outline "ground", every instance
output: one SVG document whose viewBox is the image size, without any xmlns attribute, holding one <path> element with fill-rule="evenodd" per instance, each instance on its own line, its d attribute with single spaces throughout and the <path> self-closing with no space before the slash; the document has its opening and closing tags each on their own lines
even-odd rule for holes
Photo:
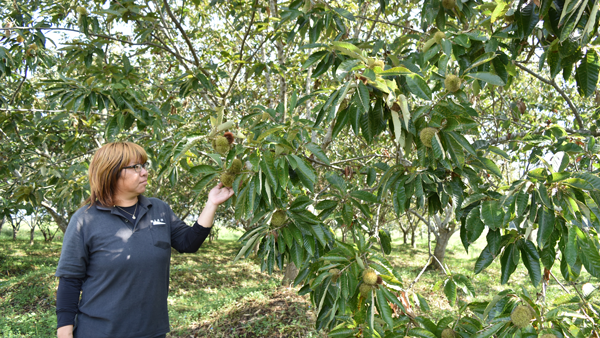
<svg viewBox="0 0 600 338">
<path fill-rule="evenodd" d="M 173 252 L 171 270 L 169 309 L 172 330 L 170 337 L 325 337 L 325 333 L 314 331 L 315 318 L 308 296 L 297 296 L 297 289 L 280 287 L 281 272 L 270 275 L 260 272 L 259 266 L 251 259 L 232 262 L 240 246 L 236 240 L 242 233 L 222 229 L 218 241 L 205 243 L 197 254 L 180 254 Z M 8 338 L 15 337 L 47 337 L 55 335 L 56 318 L 54 313 L 57 279 L 53 275 L 60 255 L 61 237 L 47 243 L 37 237 L 34 245 L 30 246 L 27 231 L 20 232 L 16 243 L 12 239 L 11 232 L 5 227 L 0 235 L 0 336 Z M 492 295 L 507 288 L 520 290 L 522 286 L 535 295 L 541 291 L 530 285 L 526 269 L 521 265 L 511 277 L 508 285 L 500 285 L 500 270 L 498 260 L 478 276 L 473 273 L 474 263 L 485 244 L 484 236 L 465 253 L 456 233 L 450 241 L 446 257 L 449 273 L 461 273 L 471 278 L 476 289 L 476 296 L 471 298 L 460 292 L 458 297 L 466 301 L 489 301 Z M 428 255 L 426 238 L 418 238 L 416 249 L 402 244 L 400 233 L 394 233 L 393 251 L 389 258 L 402 275 L 405 288 L 409 287 L 425 265 Z M 438 319 L 455 312 L 457 308 L 450 307 L 439 285 L 446 275 L 438 271 L 426 271 L 410 290 L 420 294 L 427 300 L 431 311 L 425 314 L 415 307 L 417 314 Z M 552 279 L 548 288 L 548 298 L 555 298 L 563 292 Z M 555 276 L 560 276 L 559 269 L 553 269 Z"/>
</svg>

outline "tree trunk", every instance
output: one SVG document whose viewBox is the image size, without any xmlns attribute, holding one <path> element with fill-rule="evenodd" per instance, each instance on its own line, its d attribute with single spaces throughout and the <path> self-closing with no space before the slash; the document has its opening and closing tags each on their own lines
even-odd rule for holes
<svg viewBox="0 0 600 338">
<path fill-rule="evenodd" d="M 416 231 L 414 227 L 411 232 L 411 246 L 412 248 L 416 248 L 416 244 L 415 231 Z"/>
<path fill-rule="evenodd" d="M 4 222 L 5 224 L 5 220 L 4 216 L 1 220 L 0 218 L 0 233 L 1 233 Z"/>
<path fill-rule="evenodd" d="M 13 228 L 13 235 L 12 237 L 13 241 L 16 241 L 17 233 L 18 229 L 14 227 Z"/>
<path fill-rule="evenodd" d="M 66 231 L 68 224 L 68 219 L 66 219 L 55 211 L 48 203 L 44 201 L 41 204 L 50 214 L 59 227 L 63 233 Z"/>
<path fill-rule="evenodd" d="M 403 229 L 401 229 L 403 233 L 403 243 L 404 245 L 408 244 L 408 231 L 406 231 Z"/>
<path fill-rule="evenodd" d="M 34 236 L 35 226 L 33 226 L 32 228 L 31 226 L 30 233 L 30 245 L 33 245 L 34 243 Z"/>
<path fill-rule="evenodd" d="M 297 268 L 293 262 L 289 262 L 286 267 L 286 270 L 281 284 L 284 286 L 289 286 L 293 283 L 299 272 L 298 268 Z"/>
<path fill-rule="evenodd" d="M 438 269 L 442 269 L 440 263 L 443 264 L 446 250 L 448 244 L 450 239 L 454 232 L 453 226 L 451 229 L 443 228 L 439 229 L 439 235 L 436 239 L 436 242 L 433 255 L 437 258 L 436 262 L 435 258 L 431 265 L 432 268 Z"/>
</svg>

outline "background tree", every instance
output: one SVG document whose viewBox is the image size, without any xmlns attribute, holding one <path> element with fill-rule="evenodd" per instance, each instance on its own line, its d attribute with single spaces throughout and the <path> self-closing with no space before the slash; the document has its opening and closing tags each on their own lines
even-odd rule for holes
<svg viewBox="0 0 600 338">
<path fill-rule="evenodd" d="M 498 297 L 509 310 L 524 302 L 536 310 L 535 329 L 522 327 L 501 311 L 435 323 L 405 316 L 408 290 L 385 256 L 390 250 L 390 238 L 384 227 L 386 220 L 403 217 L 410 209 L 434 218 L 453 214 L 461 236 L 465 251 L 487 229 L 487 245 L 474 266 L 479 274 L 499 256 L 504 285 L 519 263 L 525 264 L 534 285 L 545 284 L 558 254 L 563 279 L 574 282 L 583 267 L 595 278 L 600 277 L 598 203 L 600 180 L 597 174 L 597 111 L 593 97 L 598 81 L 598 3 L 590 1 L 355 1 L 171 1 L 69 2 L 38 0 L 8 2 L 0 8 L 5 33 L 0 50 L 0 75 L 7 86 L 0 88 L 2 106 L 1 188 L 11 200 L 45 208 L 62 228 L 86 196 L 85 174 L 91 154 L 105 141 L 132 140 L 147 148 L 154 170 L 149 192 L 166 200 L 181 213 L 192 212 L 204 187 L 219 179 L 232 185 L 236 195 L 228 204 L 247 231 L 237 258 L 247 257 L 255 246 L 262 269 L 269 272 L 292 263 L 300 270 L 293 283 L 316 304 L 318 327 L 331 329 L 331 336 L 439 335 L 450 322 L 461 335 L 487 334 L 540 333 L 547 321 L 559 335 L 572 335 L 573 317 L 549 316 L 528 295 L 507 292 Z M 443 290 L 461 318 L 466 308 L 457 301 L 457 288 L 469 292 L 470 279 L 448 272 Z M 585 336 L 596 332 L 597 311 L 580 308 L 587 321 L 576 324 Z M 213 148 L 216 137 L 229 130 L 233 144 Z M 233 170 L 234 158 L 243 161 L 241 170 Z M 345 240 L 336 239 L 336 228 L 346 233 Z M 534 228 L 538 228 L 534 242 L 528 239 Z"/>
</svg>

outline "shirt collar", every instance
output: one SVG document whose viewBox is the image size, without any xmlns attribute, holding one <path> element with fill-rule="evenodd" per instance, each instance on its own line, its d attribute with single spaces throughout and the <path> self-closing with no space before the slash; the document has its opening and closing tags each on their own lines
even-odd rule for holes
<svg viewBox="0 0 600 338">
<path fill-rule="evenodd" d="M 139 195 L 138 197 L 138 201 L 139 205 L 145 209 L 148 209 L 151 205 L 152 207 L 152 203 L 149 198 L 146 197 L 142 195 Z M 98 204 L 97 206 L 96 204 L 96 208 L 100 210 L 110 211 L 116 208 L 113 207 L 115 206 L 106 207 Z"/>
</svg>

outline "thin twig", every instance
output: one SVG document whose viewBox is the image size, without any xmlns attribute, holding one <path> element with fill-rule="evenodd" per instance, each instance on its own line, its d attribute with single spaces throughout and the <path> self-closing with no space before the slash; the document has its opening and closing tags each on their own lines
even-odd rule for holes
<svg viewBox="0 0 600 338">
<path fill-rule="evenodd" d="M 530 70 L 517 61 L 512 62 L 518 67 L 528 73 L 545 83 L 554 87 L 565 100 L 574 114 L 578 125 L 580 129 L 584 129 L 584 124 L 582 119 L 579 114 L 577 109 L 570 99 L 566 94 L 556 83 L 553 79 L 549 80 L 544 78 L 540 75 Z"/>
<path fill-rule="evenodd" d="M 412 288 L 418 281 L 424 272 L 426 271 L 427 267 L 429 267 L 430 264 L 433 256 L 431 254 L 428 260 L 423 268 L 414 281 L 410 284 L 408 289 L 412 289 Z"/>
<path fill-rule="evenodd" d="M 423 34 L 424 32 L 417 30 L 414 29 L 410 27 L 405 26 L 387 21 L 380 20 L 376 19 L 372 19 L 367 17 L 355 15 L 355 17 L 370 21 L 381 23 L 382 23 L 405 29 L 410 30 L 417 33 Z"/>
<path fill-rule="evenodd" d="M 367 158 L 380 157 L 384 157 L 386 156 L 376 154 L 372 154 L 370 155 L 362 156 L 354 158 L 343 160 L 330 163 L 333 164 L 337 164 L 359 160 Z"/>
<path fill-rule="evenodd" d="M 182 35 L 191 53 L 194 58 L 194 62 L 197 67 L 200 68 L 200 62 L 193 46 L 187 34 L 179 22 L 173 14 L 171 10 L 167 0 L 163 0 L 163 3 L 167 12 L 167 13 Z"/>
<path fill-rule="evenodd" d="M 22 87 L 22 86 L 25 81 L 27 77 L 28 68 L 28 64 L 27 63 L 24 70 L 24 74 L 22 79 L 14 93 L 9 104 L 10 105 L 12 105 L 13 104 L 15 100 L 17 95 Z"/>
<path fill-rule="evenodd" d="M 312 159 L 306 156 L 304 156 L 302 157 L 316 164 L 327 167 L 333 168 L 339 170 L 343 170 L 343 168 L 334 166 L 333 165 L 329 165 L 325 163 Z"/>
<path fill-rule="evenodd" d="M 550 274 L 553 278 L 564 291 L 568 294 L 570 294 L 570 291 L 567 289 L 566 288 L 554 275 L 550 270 L 549 272 Z"/>
<path fill-rule="evenodd" d="M 252 6 L 253 7 L 252 14 L 251 18 L 241 44 L 239 56 L 240 63 L 236 71 L 231 79 L 229 86 L 227 90 L 224 94 L 222 98 L 222 105 L 225 106 L 226 99 L 230 92 L 240 71 L 244 64 L 245 63 L 240 61 L 242 61 L 245 44 L 255 19 L 257 0 L 255 0 Z"/>
<path fill-rule="evenodd" d="M 89 32 L 88 35 L 95 37 L 119 42 L 135 46 L 150 46 L 162 49 L 168 52 L 176 57 L 180 59 L 188 62 L 193 64 L 193 61 L 187 59 L 182 56 L 177 54 L 169 49 L 160 45 L 150 42 L 142 42 L 144 43 L 133 42 L 121 39 L 115 38 L 111 36 L 100 34 L 93 33 Z M 13 27 L 10 29 L 29 30 L 43 30 L 64 31 L 75 32 L 81 34 L 86 34 L 78 30 L 68 28 L 56 27 Z M 0 30 L 8 30 L 4 28 L 0 28 Z"/>
</svg>

